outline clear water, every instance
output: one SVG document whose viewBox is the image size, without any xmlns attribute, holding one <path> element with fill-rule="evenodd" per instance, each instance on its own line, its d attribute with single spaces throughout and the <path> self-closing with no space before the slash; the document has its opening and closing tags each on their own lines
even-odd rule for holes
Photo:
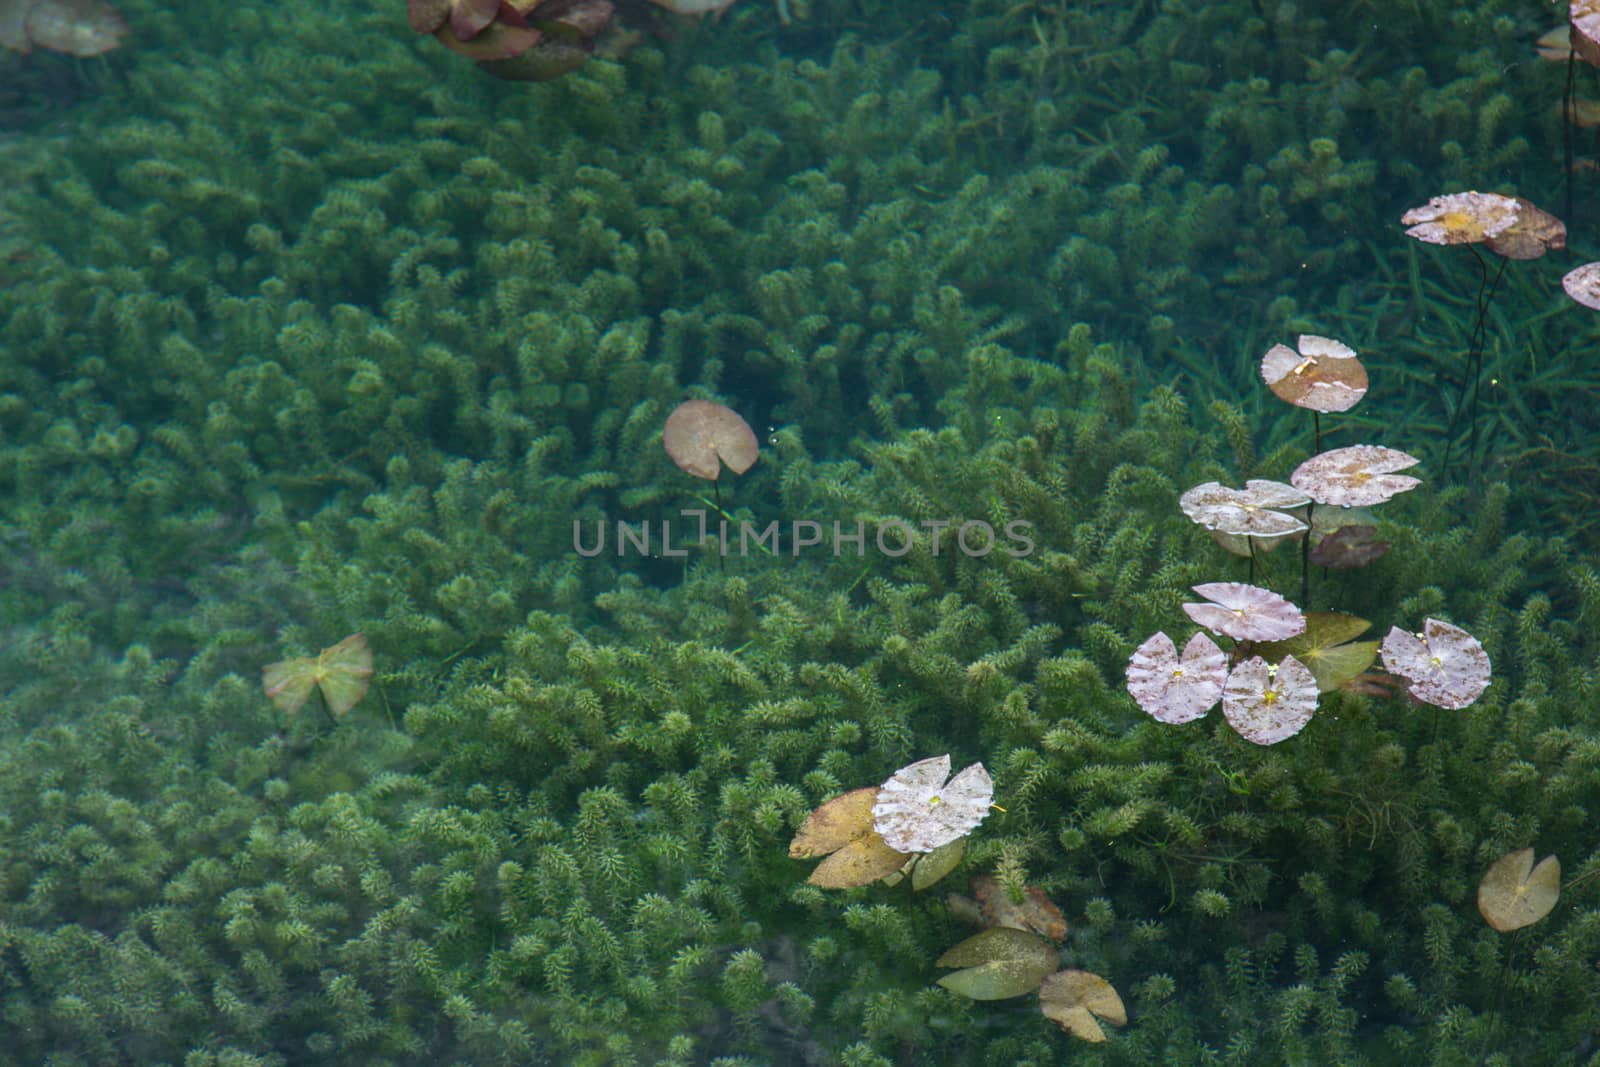
<svg viewBox="0 0 1600 1067">
<path fill-rule="evenodd" d="M 1536 58 L 1534 41 L 1560 20 L 1545 4 L 1030 3 L 740 2 L 715 21 L 622 6 L 595 59 L 551 82 L 500 81 L 411 27 L 398 5 L 123 3 L 128 36 L 101 58 L 0 52 L 0 1064 L 1576 1064 L 1594 1059 L 1600 988 L 1596 863 L 1600 440 L 1595 313 L 1565 295 L 1562 276 L 1593 257 L 1599 144 L 1562 120 L 1562 99 L 1600 98 L 1592 67 Z M 1325 693 L 1299 697 L 1301 730 L 1268 746 L 1245 740 L 1220 709 L 1182 725 L 1156 721 L 1127 692 L 1128 659 L 1156 631 L 1187 642 L 1194 584 L 1244 582 L 1370 623 L 1360 642 L 1447 621 L 1483 645 L 1492 680 L 1467 708 L 1420 704 L 1373 646 L 1333 652 L 1217 640 L 1227 665 L 1319 658 Z M 1360 443 L 1404 451 L 1420 484 L 1359 517 L 1315 507 L 1388 551 L 1361 568 L 1321 568 L 1296 541 L 1232 554 L 1178 508 L 1192 486 L 1288 479 L 1311 454 Z M 820 856 L 790 857 L 808 812 L 943 753 L 986 769 L 994 791 L 913 797 L 916 842 L 967 832 L 948 874 L 930 856 L 895 885 L 864 794 L 830 842 L 853 848 L 813 885 Z M 1564 244 L 1533 260 L 1409 239 L 1403 213 L 1465 189 L 1521 197 L 1564 221 Z M 1309 334 L 1351 346 L 1369 377 L 1359 404 L 1314 418 L 1266 388 L 1262 357 Z M 594 29 L 594 7 L 525 17 L 559 49 Z M 1068 1015 L 1080 971 L 1105 979 L 1125 1011 Z M 682 440 L 663 448 L 668 417 L 686 399 L 712 402 Z M 0 0 L 0 38 L 28 27 L 33 8 Z M 1553 854 L 1561 875 L 1521 873 Z"/>
</svg>

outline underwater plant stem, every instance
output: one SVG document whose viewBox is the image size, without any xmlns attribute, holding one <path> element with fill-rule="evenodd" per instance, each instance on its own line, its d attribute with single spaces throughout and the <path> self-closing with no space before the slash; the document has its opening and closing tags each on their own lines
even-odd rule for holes
<svg viewBox="0 0 1600 1067">
<path fill-rule="evenodd" d="M 1566 73 L 1561 103 L 1563 163 L 1563 182 L 1564 190 L 1563 219 L 1571 220 L 1573 216 L 1574 195 L 1573 190 L 1573 174 L 1575 158 L 1575 126 L 1573 121 L 1575 94 L 1576 50 L 1569 44 Z"/>
<path fill-rule="evenodd" d="M 1301 591 L 1300 602 L 1303 610 L 1310 610 L 1309 591 L 1309 553 L 1311 549 L 1312 522 L 1315 503 L 1311 502 L 1306 505 L 1306 518 L 1307 528 L 1302 539 L 1301 562 Z M 1320 412 L 1313 410 L 1314 444 L 1313 456 L 1322 453 L 1320 419 Z"/>
<path fill-rule="evenodd" d="M 1309 555 L 1311 548 L 1312 526 L 1312 519 L 1315 503 L 1307 504 L 1306 516 L 1307 528 L 1302 538 L 1301 561 L 1301 586 L 1300 603 L 1303 611 L 1310 611 L 1309 590 L 1309 580 L 1310 570 Z"/>
<path fill-rule="evenodd" d="M 1460 397 L 1446 429 L 1446 447 L 1441 469 L 1448 470 L 1456 432 L 1463 412 L 1468 408 L 1470 391 L 1469 439 L 1468 450 L 1469 477 L 1476 458 L 1481 371 L 1487 328 L 1487 312 L 1505 270 L 1507 260 L 1503 257 L 1491 281 L 1486 262 L 1476 248 L 1469 245 L 1469 249 L 1478 263 L 1480 271 L 1480 283 L 1475 301 L 1475 319 L 1469 339 L 1467 358 L 1466 378 L 1463 382 Z"/>
<path fill-rule="evenodd" d="M 1509 260 L 1502 257 L 1489 287 L 1487 295 L 1482 298 L 1477 315 L 1477 327 L 1475 331 L 1469 361 L 1472 378 L 1472 394 L 1469 433 L 1469 470 L 1475 479 L 1478 468 L 1477 436 L 1478 436 L 1482 367 L 1488 325 L 1487 312 L 1500 282 L 1504 275 Z"/>
<path fill-rule="evenodd" d="M 318 704 L 322 709 L 329 722 L 332 727 L 337 728 L 338 724 L 338 720 L 333 714 L 327 702 L 326 695 L 322 693 L 319 685 L 316 691 L 316 695 Z"/>
<path fill-rule="evenodd" d="M 717 511 L 723 515 L 727 514 L 723 507 L 720 497 L 720 468 L 717 477 L 713 479 L 713 494 Z M 719 572 L 726 574 L 726 560 L 725 555 L 722 551 L 718 551 L 717 555 L 719 562 Z"/>
</svg>

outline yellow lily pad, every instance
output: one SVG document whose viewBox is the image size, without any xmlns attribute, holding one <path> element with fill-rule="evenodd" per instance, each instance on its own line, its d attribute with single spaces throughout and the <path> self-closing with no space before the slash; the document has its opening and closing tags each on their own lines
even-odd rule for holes
<svg viewBox="0 0 1600 1067">
<path fill-rule="evenodd" d="M 1555 906 L 1560 894 L 1560 863 L 1554 855 L 1547 856 L 1534 865 L 1534 849 L 1528 847 L 1504 855 L 1491 864 L 1480 883 L 1478 894 L 1479 910 L 1486 922 L 1497 931 L 1507 932 L 1523 928 L 1544 918 Z"/>
<path fill-rule="evenodd" d="M 797 859 L 827 857 L 812 873 L 807 882 L 823 888 L 847 888 L 866 885 L 894 874 L 907 860 L 907 855 L 891 849 L 873 829 L 872 808 L 878 792 L 877 787 L 865 787 L 835 797 L 810 813 L 789 847 L 789 857 Z"/>
<path fill-rule="evenodd" d="M 1039 988 L 1042 1013 L 1074 1036 L 1092 1043 L 1103 1043 L 1107 1038 L 1097 1019 L 1119 1027 L 1127 1022 L 1126 1010 L 1118 993 L 1105 979 L 1092 973 L 1078 970 L 1063 970 L 1045 978 Z"/>
</svg>

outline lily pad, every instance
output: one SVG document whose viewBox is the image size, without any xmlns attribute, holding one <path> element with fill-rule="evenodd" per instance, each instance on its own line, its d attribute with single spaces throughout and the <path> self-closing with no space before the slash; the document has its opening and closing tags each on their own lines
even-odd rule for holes
<svg viewBox="0 0 1600 1067">
<path fill-rule="evenodd" d="M 1003 927 L 1034 932 L 1058 943 L 1065 940 L 1068 930 L 1068 925 L 1061 910 L 1039 886 L 1024 886 L 1020 900 L 1014 900 L 998 881 L 988 876 L 979 876 L 972 880 L 973 890 L 981 906 L 983 919 L 986 926 Z"/>
<path fill-rule="evenodd" d="M 1279 662 L 1286 656 L 1292 656 L 1312 672 L 1319 694 L 1338 689 L 1368 670 L 1376 660 L 1379 645 L 1377 641 L 1356 641 L 1352 640 L 1370 628 L 1370 621 L 1338 612 L 1307 612 L 1305 632 L 1287 639 L 1255 645 L 1254 651 L 1270 662 Z"/>
<path fill-rule="evenodd" d="M 1126 1010 L 1116 990 L 1102 977 L 1085 971 L 1064 970 L 1046 977 L 1039 988 L 1042 1013 L 1074 1036 L 1092 1043 L 1103 1043 L 1107 1038 L 1096 1018 L 1119 1027 L 1127 1022 Z"/>
<path fill-rule="evenodd" d="M 966 840 L 963 836 L 918 857 L 911 873 L 913 892 L 919 892 L 925 890 L 941 880 L 958 866 L 964 856 Z"/>
<path fill-rule="evenodd" d="M 1534 850 L 1529 847 L 1508 853 L 1491 864 L 1478 887 L 1478 907 L 1485 921 L 1498 932 L 1510 932 L 1532 924 L 1545 917 L 1555 906 L 1560 894 L 1560 863 L 1554 855 L 1547 856 L 1534 865 Z"/>
<path fill-rule="evenodd" d="M 263 668 L 263 690 L 274 705 L 289 715 L 296 714 L 309 698 L 313 689 L 319 689 L 330 714 L 336 718 L 343 716 L 365 697 L 373 670 L 372 653 L 364 635 L 358 632 L 323 650 L 316 657 L 299 657 L 271 664 Z"/>
<path fill-rule="evenodd" d="M 972 1000 L 999 1000 L 1022 995 L 1037 990 L 1044 978 L 1059 966 L 1058 951 L 1047 941 L 1035 934 L 1006 927 L 996 927 L 981 932 L 951 948 L 937 960 L 937 966 L 965 968 L 938 979 L 939 984 Z"/>
<path fill-rule="evenodd" d="M 756 462 L 759 452 L 758 440 L 746 421 L 726 406 L 705 400 L 689 400 L 680 404 L 669 416 L 663 429 L 663 445 L 673 462 L 689 474 L 707 480 L 716 481 L 724 464 L 738 474 L 743 474 Z"/>
<path fill-rule="evenodd" d="M 808 883 L 824 888 L 847 888 L 866 885 L 892 875 L 906 862 L 907 856 L 890 848 L 872 827 L 872 808 L 878 793 L 877 787 L 864 787 L 834 798 L 811 812 L 790 845 L 790 858 L 828 857 L 811 874 Z"/>
</svg>

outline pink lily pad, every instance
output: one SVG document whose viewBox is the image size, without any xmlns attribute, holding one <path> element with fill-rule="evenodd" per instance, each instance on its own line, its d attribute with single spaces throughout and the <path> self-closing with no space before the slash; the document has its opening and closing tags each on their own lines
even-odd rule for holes
<svg viewBox="0 0 1600 1067">
<path fill-rule="evenodd" d="M 1209 603 L 1187 603 L 1182 606 L 1191 619 L 1210 630 L 1239 640 L 1262 641 L 1283 640 L 1305 631 L 1305 619 L 1299 608 L 1281 596 L 1269 590 L 1242 583 L 1205 583 L 1193 587 L 1194 591 L 1207 598 Z"/>
<path fill-rule="evenodd" d="M 1142 643 L 1130 658 L 1126 673 L 1128 691 L 1143 710 L 1162 723 L 1180 724 L 1203 717 L 1220 699 L 1227 673 L 1227 657 L 1206 634 L 1197 632 L 1187 643 L 1180 659 L 1173 641 L 1163 632 L 1158 632 Z"/>
</svg>

